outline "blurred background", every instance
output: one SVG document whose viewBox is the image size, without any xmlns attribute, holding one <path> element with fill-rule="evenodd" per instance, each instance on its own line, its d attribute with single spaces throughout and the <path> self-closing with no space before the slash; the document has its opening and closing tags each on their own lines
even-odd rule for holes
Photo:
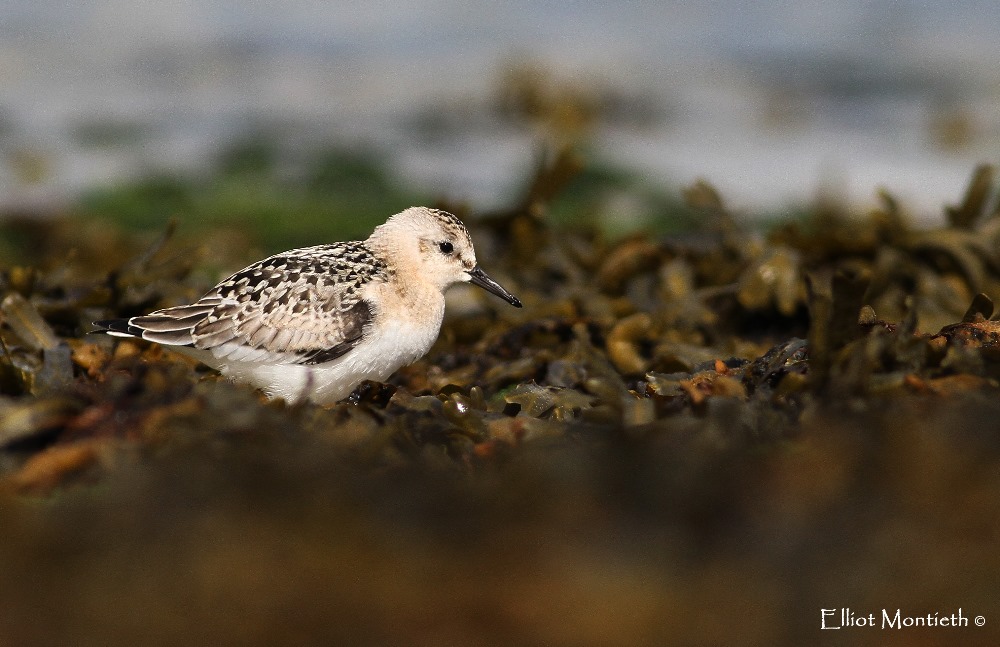
<svg viewBox="0 0 1000 647">
<path fill-rule="evenodd" d="M 371 192 L 398 202 L 438 197 L 488 209 L 504 203 L 529 175 L 545 141 L 581 144 L 591 162 L 659 187 L 678 187 L 704 176 L 739 210 L 772 216 L 827 197 L 854 206 L 871 204 L 878 186 L 888 187 L 918 218 L 937 218 L 944 203 L 957 200 L 975 163 L 995 160 L 1000 147 L 1000 5 L 988 0 L 785 1 L 743 4 L 712 0 L 559 3 L 519 1 L 473 5 L 457 0 L 370 1 L 360 6 L 311 0 L 244 3 L 202 0 L 48 2 L 6 0 L 0 10 L 0 203 L 6 212 L 46 212 L 84 200 L 107 212 L 120 205 L 123 189 L 159 177 L 157 197 L 171 196 L 172 184 L 226 170 L 264 167 L 278 178 L 326 180 L 329 195 L 369 182 Z M 641 221 L 646 215 L 643 200 L 623 195 L 614 213 Z M 392 181 L 371 182 L 385 172 Z"/>
<path fill-rule="evenodd" d="M 993 315 L 1000 290 L 1000 227 L 995 170 L 983 165 L 958 209 L 974 167 L 1000 161 L 1000 2 L 981 0 L 678 2 L 257 1 L 1 0 L 0 28 L 0 645 L 721 645 L 998 645 L 1000 551 L 1000 324 Z M 397 389 L 363 389 L 359 406 L 282 406 L 151 346 L 84 334 L 94 321 L 193 301 L 228 273 L 271 251 L 366 234 L 389 214 L 419 202 L 483 217 L 470 224 L 484 266 L 524 301 L 524 309 L 454 291 L 440 339 L 429 355 L 391 378 Z M 821 608 L 985 616 L 985 628 L 820 631 Z"/>
</svg>

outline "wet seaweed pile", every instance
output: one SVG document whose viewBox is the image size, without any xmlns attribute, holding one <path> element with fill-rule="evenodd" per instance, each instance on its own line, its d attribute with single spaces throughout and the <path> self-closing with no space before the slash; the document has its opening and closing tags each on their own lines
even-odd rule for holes
<svg viewBox="0 0 1000 647">
<path fill-rule="evenodd" d="M 607 240 L 595 228 L 558 229 L 546 219 L 547 205 L 573 174 L 575 160 L 562 155 L 543 168 L 522 202 L 506 212 L 468 218 L 481 261 L 526 304 L 520 311 L 456 288 L 440 339 L 430 354 L 382 385 L 367 383 L 348 401 L 329 408 L 273 402 L 153 345 L 86 334 L 95 318 L 132 315 L 195 297 L 211 285 L 188 246 L 167 234 L 143 248 L 127 234 L 69 220 L 6 224 L 3 243 L 30 260 L 2 267 L 0 387 L 0 642 L 7 644 L 547 644 L 807 644 L 819 641 L 820 608 L 984 614 L 986 628 L 854 632 L 850 644 L 988 644 L 996 637 L 1000 468 L 1000 327 L 989 295 L 1000 295 L 1000 220 L 991 168 L 977 169 L 967 194 L 936 229 L 916 229 L 888 194 L 879 210 L 862 216 L 825 208 L 762 232 L 736 219 L 708 184 L 693 185 L 684 196 L 699 226 L 683 234 Z"/>
</svg>

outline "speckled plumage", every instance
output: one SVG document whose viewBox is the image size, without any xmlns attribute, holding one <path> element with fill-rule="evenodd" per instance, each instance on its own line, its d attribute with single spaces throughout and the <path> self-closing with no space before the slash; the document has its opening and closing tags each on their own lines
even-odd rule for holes
<svg viewBox="0 0 1000 647">
<path fill-rule="evenodd" d="M 193 304 L 167 308 L 139 317 L 95 322 L 111 335 L 137 337 L 176 348 L 238 380 L 256 385 L 272 396 L 294 401 L 307 397 L 324 405 L 344 398 L 364 379 L 383 380 L 396 370 L 425 354 L 438 335 L 444 308 L 443 290 L 455 282 L 471 281 L 519 307 L 520 302 L 482 272 L 476 263 L 472 242 L 464 225 L 453 214 L 415 206 L 391 218 L 364 241 L 344 242 L 292 250 L 263 259 L 228 277 Z"/>
</svg>

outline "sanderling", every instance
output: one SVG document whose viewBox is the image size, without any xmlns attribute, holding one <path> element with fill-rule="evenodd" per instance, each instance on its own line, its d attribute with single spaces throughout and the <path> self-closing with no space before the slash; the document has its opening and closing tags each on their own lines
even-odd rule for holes
<svg viewBox="0 0 1000 647">
<path fill-rule="evenodd" d="M 391 217 L 363 241 L 344 242 L 291 250 L 259 261 L 225 279 L 195 303 L 159 310 L 143 316 L 94 322 L 110 335 L 140 338 L 172 347 L 220 371 L 235 381 L 250 383 L 270 396 L 292 402 L 308 398 L 319 404 L 331 404 L 345 398 L 363 380 L 385 381 L 397 369 L 423 356 L 438 337 L 445 307 L 444 290 L 455 283 L 470 282 L 521 308 L 521 302 L 486 274 L 477 263 L 471 237 L 462 222 L 449 212 L 415 206 Z"/>
</svg>

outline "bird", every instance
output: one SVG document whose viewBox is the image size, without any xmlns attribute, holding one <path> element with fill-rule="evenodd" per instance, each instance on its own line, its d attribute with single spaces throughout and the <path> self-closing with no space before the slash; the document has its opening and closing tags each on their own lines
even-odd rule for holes
<svg viewBox="0 0 1000 647">
<path fill-rule="evenodd" d="M 308 400 L 327 407 L 347 397 L 365 380 L 383 382 L 396 371 L 425 355 L 439 335 L 445 309 L 444 290 L 455 284 L 469 281 L 520 309 L 522 302 L 484 272 L 477 261 L 472 240 L 464 223 L 450 212 L 424 207 L 410 207 L 377 226 L 366 240 L 342 242 L 295 249 L 264 258 L 227 277 L 194 303 L 161 309 L 142 316 L 93 322 L 99 333 L 149 340 L 194 358 L 239 383 L 247 383 L 263 391 L 270 398 L 281 398 L 290 404 Z"/>
</svg>

